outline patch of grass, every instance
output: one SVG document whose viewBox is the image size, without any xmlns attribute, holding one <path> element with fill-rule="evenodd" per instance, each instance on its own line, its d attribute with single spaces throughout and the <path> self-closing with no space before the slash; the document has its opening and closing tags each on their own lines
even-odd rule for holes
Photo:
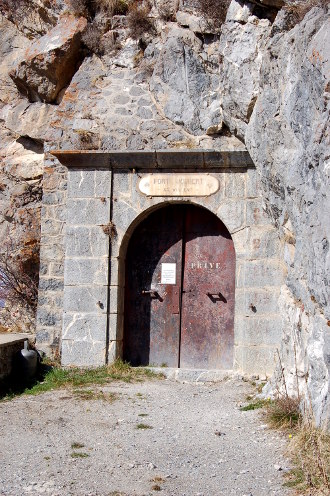
<svg viewBox="0 0 330 496">
<path fill-rule="evenodd" d="M 249 403 L 249 404 L 242 407 L 240 407 L 240 411 L 247 411 L 259 409 L 265 407 L 265 405 L 269 404 L 270 403 L 266 400 L 261 400 L 261 399 L 254 402 Z"/>
<path fill-rule="evenodd" d="M 257 391 L 259 395 L 262 391 L 262 390 L 266 384 L 266 382 L 262 382 L 257 385 Z"/>
<path fill-rule="evenodd" d="M 100 385 L 107 384 L 113 381 L 135 382 L 147 379 L 162 378 L 165 376 L 156 373 L 149 369 L 138 367 L 131 367 L 129 364 L 118 359 L 112 365 L 89 369 L 74 368 L 66 369 L 56 366 L 52 367 L 42 365 L 39 376 L 32 385 L 28 387 L 17 384 L 11 384 L 10 388 L 0 396 L 4 400 L 9 400 L 18 395 L 24 394 L 31 395 L 37 395 L 51 390 L 71 387 L 72 388 L 78 388 L 91 385 Z"/>
<path fill-rule="evenodd" d="M 149 415 L 145 413 L 141 413 L 137 415 L 140 417 L 145 417 Z"/>
<path fill-rule="evenodd" d="M 305 494 L 309 496 L 324 496 L 330 494 L 330 433 L 325 429 L 317 428 L 312 420 L 308 419 L 300 423 L 295 430 L 289 449 L 294 465 L 293 469 L 288 473 L 285 485 L 288 487 L 293 487 L 298 490 L 300 494 Z"/>
<path fill-rule="evenodd" d="M 89 454 L 82 452 L 72 452 L 71 455 L 72 458 L 85 458 L 89 457 Z"/>
<path fill-rule="evenodd" d="M 136 425 L 136 429 L 144 430 L 147 429 L 152 429 L 153 427 L 147 424 L 143 423 L 140 423 Z"/>
<path fill-rule="evenodd" d="M 96 391 L 92 389 L 75 389 L 74 391 L 73 389 L 73 394 L 77 396 L 79 399 L 84 400 L 101 400 L 103 401 L 112 402 L 117 399 L 118 395 L 115 393 L 106 393 L 102 391 Z"/>
<path fill-rule="evenodd" d="M 146 398 L 145 395 L 141 394 L 143 393 L 138 392 L 137 394 L 136 392 L 136 396 L 139 398 L 144 399 Z"/>
<path fill-rule="evenodd" d="M 80 449 L 84 447 L 85 445 L 79 442 L 74 442 L 71 444 L 71 448 L 74 449 Z"/>
<path fill-rule="evenodd" d="M 156 485 L 153 485 L 151 489 L 155 491 L 161 491 L 161 487 L 157 484 L 154 484 Z"/>
<path fill-rule="evenodd" d="M 287 480 L 283 485 L 284 487 L 295 488 L 298 486 L 303 487 L 305 479 L 303 470 L 300 468 L 295 468 L 289 471 L 286 475 Z"/>
<path fill-rule="evenodd" d="M 271 427 L 283 430 L 287 433 L 290 440 L 288 451 L 294 467 L 287 474 L 287 480 L 284 486 L 294 488 L 298 491 L 300 495 L 313 496 L 325 496 L 330 494 L 330 434 L 326 427 L 322 428 L 316 427 L 312 410 L 307 410 L 303 417 L 300 410 L 300 399 L 297 397 L 290 397 L 286 394 L 280 395 L 268 404 L 265 413 L 266 420 Z"/>
</svg>

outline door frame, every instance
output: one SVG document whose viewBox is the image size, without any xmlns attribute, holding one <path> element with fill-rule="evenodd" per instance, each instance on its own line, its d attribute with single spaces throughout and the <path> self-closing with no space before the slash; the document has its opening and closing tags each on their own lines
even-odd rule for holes
<svg viewBox="0 0 330 496">
<path fill-rule="evenodd" d="M 193 205 L 202 209 L 203 209 L 217 217 L 225 226 L 231 236 L 234 247 L 235 258 L 236 260 L 236 248 L 232 233 L 224 221 L 216 213 L 202 205 L 189 199 L 190 200 L 166 201 L 162 201 L 145 210 L 137 216 L 129 226 L 124 235 L 119 249 L 118 264 L 118 291 L 117 295 L 118 307 L 118 315 L 116 331 L 116 340 L 122 344 L 117 351 L 117 356 L 121 358 L 123 357 L 123 343 L 124 329 L 125 307 L 125 283 L 126 261 L 127 252 L 130 240 L 134 232 L 145 219 L 152 213 L 162 208 L 165 208 L 170 205 L 177 204 L 175 205 L 186 204 Z M 236 299 L 235 297 L 234 324 L 234 343 L 235 341 L 235 325 L 236 303 Z M 235 264 L 235 290 L 237 283 L 237 264 Z M 235 356 L 235 351 L 232 352 Z"/>
</svg>

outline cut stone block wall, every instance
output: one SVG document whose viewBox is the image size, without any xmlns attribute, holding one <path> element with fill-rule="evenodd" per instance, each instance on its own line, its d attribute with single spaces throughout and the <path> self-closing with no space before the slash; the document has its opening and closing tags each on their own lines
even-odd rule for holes
<svg viewBox="0 0 330 496">
<path fill-rule="evenodd" d="M 36 324 L 36 339 L 39 349 L 57 357 L 59 353 L 62 330 L 63 314 L 64 263 L 64 228 L 66 221 L 67 170 L 65 166 L 61 165 L 56 159 L 49 154 L 45 154 L 45 159 L 43 183 L 43 194 L 41 218 L 40 265 L 38 306 Z"/>
</svg>

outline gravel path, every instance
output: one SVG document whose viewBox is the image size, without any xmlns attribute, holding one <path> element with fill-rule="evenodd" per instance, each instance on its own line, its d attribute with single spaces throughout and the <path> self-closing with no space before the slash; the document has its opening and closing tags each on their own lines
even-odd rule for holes
<svg viewBox="0 0 330 496">
<path fill-rule="evenodd" d="M 117 394 L 113 401 L 98 399 L 81 399 L 70 390 L 59 390 L 32 397 L 25 396 L 0 404 L 0 494 L 8 496 L 37 495 L 66 496 L 155 495 L 159 489 L 164 496 L 268 496 L 273 495 L 284 496 L 292 493 L 283 487 L 283 472 L 279 467 L 285 468 L 287 463 L 283 457 L 285 440 L 264 425 L 258 411 L 241 412 L 238 407 L 252 389 L 250 385 L 234 378 L 218 384 L 183 384 L 166 380 L 150 380 L 136 384 L 116 383 L 93 390 Z M 138 428 L 139 423 L 153 428 Z M 73 443 L 80 443 L 82 447 L 72 447 Z"/>
</svg>

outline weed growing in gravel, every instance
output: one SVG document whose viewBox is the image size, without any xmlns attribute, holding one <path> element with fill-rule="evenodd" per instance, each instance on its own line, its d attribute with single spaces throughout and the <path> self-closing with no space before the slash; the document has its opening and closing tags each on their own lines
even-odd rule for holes
<svg viewBox="0 0 330 496">
<path fill-rule="evenodd" d="M 137 415 L 140 417 L 145 417 L 149 415 L 145 413 L 141 413 Z"/>
<path fill-rule="evenodd" d="M 84 447 L 85 445 L 79 442 L 74 442 L 71 444 L 71 448 L 74 449 L 80 449 Z"/>
<path fill-rule="evenodd" d="M 149 369 L 140 367 L 132 367 L 127 363 L 117 359 L 112 365 L 89 369 L 74 368 L 66 369 L 56 366 L 42 365 L 39 377 L 36 379 L 35 384 L 27 388 L 19 384 L 12 384 L 7 393 L 0 396 L 1 399 L 9 400 L 20 394 L 37 395 L 47 391 L 68 387 L 79 388 L 83 386 L 107 384 L 115 380 L 127 382 L 137 382 L 152 378 L 163 378 L 163 374 L 158 374 Z"/>
<path fill-rule="evenodd" d="M 262 408 L 269 403 L 267 400 L 258 400 L 256 401 L 248 404 L 248 405 L 241 407 L 240 406 L 240 411 L 247 411 L 254 410 Z"/>
<path fill-rule="evenodd" d="M 71 455 L 72 458 L 85 458 L 89 457 L 89 454 L 82 452 L 72 452 Z"/>
<path fill-rule="evenodd" d="M 164 482 L 164 479 L 160 476 L 156 476 L 150 481 L 152 482 L 156 482 L 160 483 Z"/>
<path fill-rule="evenodd" d="M 106 393 L 102 391 L 97 391 L 90 389 L 76 389 L 72 391 L 75 396 L 82 400 L 100 400 L 110 402 L 112 402 L 118 398 L 118 395 L 115 393 Z"/>
<path fill-rule="evenodd" d="M 139 429 L 143 430 L 144 429 L 152 429 L 153 427 L 147 424 L 142 423 L 138 423 L 140 424 L 137 424 L 136 428 Z"/>
</svg>

